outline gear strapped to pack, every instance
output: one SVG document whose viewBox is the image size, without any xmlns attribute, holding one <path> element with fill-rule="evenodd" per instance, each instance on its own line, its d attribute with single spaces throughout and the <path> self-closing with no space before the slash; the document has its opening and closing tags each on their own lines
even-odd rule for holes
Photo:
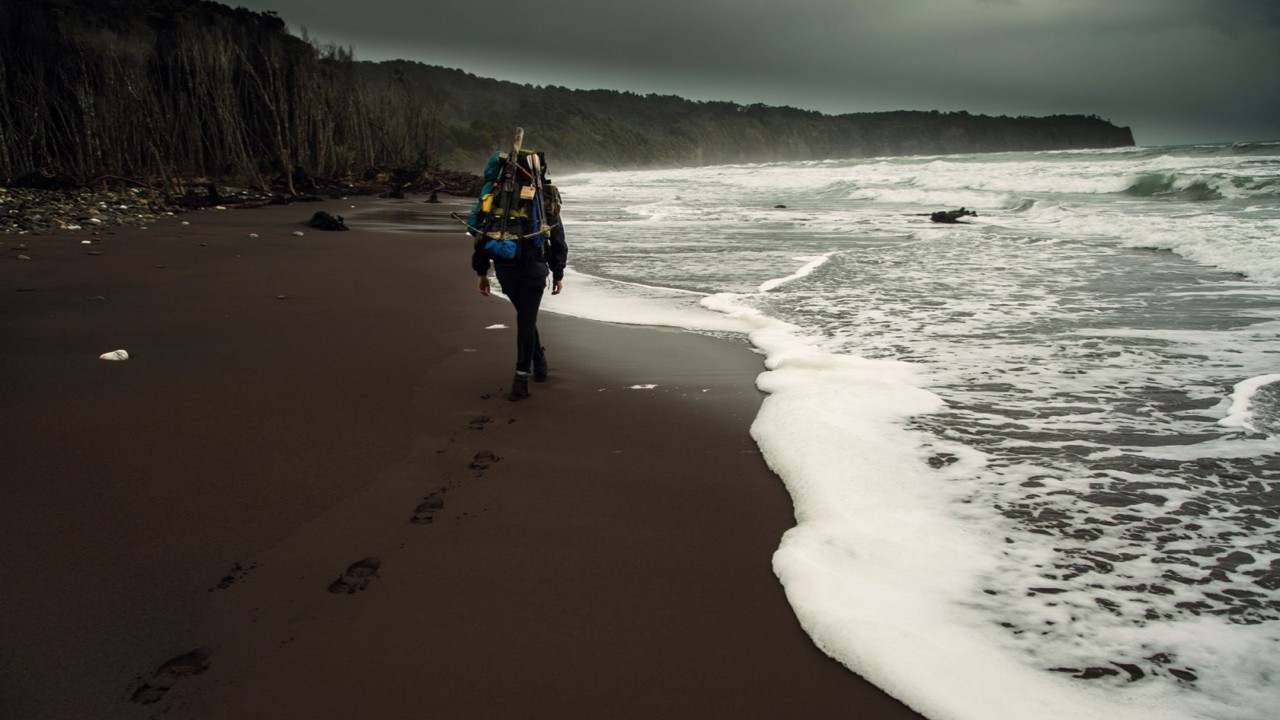
<svg viewBox="0 0 1280 720">
<path fill-rule="evenodd" d="M 558 222 L 551 219 L 558 216 L 559 194 L 545 181 L 545 171 L 540 155 L 534 151 L 522 148 L 524 129 L 517 127 L 511 151 L 494 154 L 486 164 L 484 184 L 479 198 L 465 224 L 479 249 L 495 262 L 545 261 L 549 234 Z M 554 200 L 548 201 L 548 187 L 554 194 Z M 463 221 L 455 212 L 454 217 Z"/>
</svg>

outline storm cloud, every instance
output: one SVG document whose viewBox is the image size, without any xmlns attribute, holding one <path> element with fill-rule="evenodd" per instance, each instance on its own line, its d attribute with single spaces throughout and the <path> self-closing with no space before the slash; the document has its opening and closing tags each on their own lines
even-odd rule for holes
<svg viewBox="0 0 1280 720">
<path fill-rule="evenodd" d="M 359 60 L 406 59 L 461 69 L 477 75 L 530 84 L 676 95 L 692 99 L 785 105 L 834 114 L 886 110 L 936 110 L 1008 115 L 1093 114 L 1133 128 L 1138 143 L 1147 145 L 1280 139 L 1280 6 L 1273 0 L 942 0 L 652 0 L 623 4 L 568 0 L 423 3 L 413 0 L 232 0 L 226 4 L 277 12 L 293 31 L 321 42 L 353 47 Z"/>
</svg>

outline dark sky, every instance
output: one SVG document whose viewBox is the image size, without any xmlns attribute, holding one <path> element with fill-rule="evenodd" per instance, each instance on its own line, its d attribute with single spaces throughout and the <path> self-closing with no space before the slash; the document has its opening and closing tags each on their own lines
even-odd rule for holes
<svg viewBox="0 0 1280 720">
<path fill-rule="evenodd" d="M 1132 128 L 1139 145 L 1280 140 L 1280 0 L 772 0 L 285 0 L 222 0 L 226 5 L 276 11 L 295 34 L 353 48 L 359 60 L 404 59 L 465 70 L 476 75 L 532 84 L 676 95 L 690 99 L 785 105 L 832 114 L 884 110 L 960 110 L 991 115 L 1093 114 Z"/>
</svg>

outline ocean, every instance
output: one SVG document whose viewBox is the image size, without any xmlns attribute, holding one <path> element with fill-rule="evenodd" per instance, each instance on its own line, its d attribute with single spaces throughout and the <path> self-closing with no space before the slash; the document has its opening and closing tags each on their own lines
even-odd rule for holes
<svg viewBox="0 0 1280 720">
<path fill-rule="evenodd" d="M 781 538 L 772 565 L 801 624 L 822 650 L 934 720 L 1057 718 L 1280 718 L 1280 143 L 840 160 L 558 176 L 571 255 L 565 294 L 544 301 L 544 310 L 613 322 L 667 326 L 744 339 L 763 356 L 757 384 L 767 395 L 750 432 L 793 498 L 797 524 Z M 963 207 L 978 213 L 955 225 L 930 222 L 929 213 Z"/>
</svg>

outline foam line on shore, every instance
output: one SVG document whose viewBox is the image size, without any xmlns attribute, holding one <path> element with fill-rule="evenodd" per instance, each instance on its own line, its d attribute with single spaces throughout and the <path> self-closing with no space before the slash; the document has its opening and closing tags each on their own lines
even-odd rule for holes
<svg viewBox="0 0 1280 720">
<path fill-rule="evenodd" d="M 542 309 L 551 312 L 591 320 L 628 325 L 643 325 L 669 327 L 708 332 L 746 333 L 752 329 L 738 318 L 709 310 L 702 304 L 706 296 L 700 293 L 628 283 L 621 283 L 577 272 L 570 268 L 565 273 L 566 292 L 556 296 L 545 296 Z M 625 285 L 625 292 L 610 289 Z"/>
</svg>

